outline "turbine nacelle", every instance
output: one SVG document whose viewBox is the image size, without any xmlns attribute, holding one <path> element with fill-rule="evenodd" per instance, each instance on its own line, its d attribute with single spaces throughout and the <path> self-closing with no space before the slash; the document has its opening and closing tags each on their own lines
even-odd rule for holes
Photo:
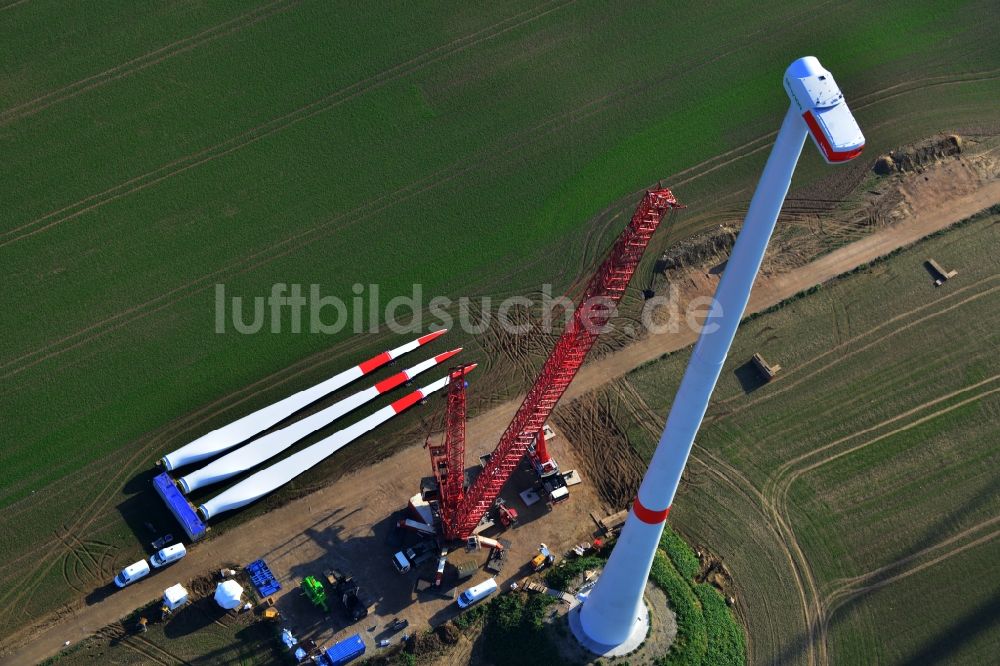
<svg viewBox="0 0 1000 666">
<path fill-rule="evenodd" d="M 793 106 L 798 109 L 817 147 L 828 163 L 841 163 L 853 159 L 863 151 L 865 138 L 831 73 L 823 67 L 815 56 L 807 56 L 794 61 L 787 69 L 784 78 L 784 86 Z"/>
</svg>

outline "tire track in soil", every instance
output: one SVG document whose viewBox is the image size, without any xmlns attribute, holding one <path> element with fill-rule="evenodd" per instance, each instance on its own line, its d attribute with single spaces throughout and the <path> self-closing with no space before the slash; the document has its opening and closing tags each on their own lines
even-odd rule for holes
<svg viewBox="0 0 1000 666">
<path fill-rule="evenodd" d="M 190 666 L 190 662 L 169 651 L 161 646 L 140 635 L 135 635 L 134 638 L 142 643 L 149 648 L 156 651 L 161 654 L 174 661 L 185 666 Z M 225 624 L 221 626 L 225 628 Z"/>
<path fill-rule="evenodd" d="M 842 402 L 816 412 L 815 417 L 835 418 L 839 410 L 878 399 L 881 389 L 879 387 L 873 386 L 858 391 Z M 771 429 L 757 441 L 758 445 L 773 441 L 778 442 L 799 436 L 798 431 L 801 424 L 789 423 L 786 427 L 782 428 L 775 427 Z M 951 360 L 967 354 L 967 350 L 957 349 L 939 355 L 936 359 L 939 363 L 945 364 Z M 978 360 L 981 356 L 974 356 L 972 360 Z"/>
<path fill-rule="evenodd" d="M 162 666 L 173 666 L 176 662 L 166 660 L 148 648 L 153 645 L 149 640 L 142 639 L 138 636 L 129 636 L 126 634 L 118 637 L 119 644 L 123 645 L 140 655 Z M 146 647 L 141 647 L 140 642 Z"/>
<path fill-rule="evenodd" d="M 690 460 L 704 467 L 709 474 L 714 475 L 748 500 L 750 506 L 761 515 L 767 525 L 767 532 L 773 536 L 774 542 L 787 559 L 791 580 L 799 601 L 804 620 L 808 624 L 808 601 L 805 587 L 802 582 L 801 575 L 788 544 L 770 520 L 769 516 L 764 508 L 759 490 L 747 481 L 747 485 L 735 480 L 743 476 L 734 468 L 696 444 L 692 452 Z M 777 627 L 768 622 L 767 628 L 772 646 L 781 647 L 782 638 L 787 632 L 787 626 Z M 748 663 L 756 663 L 764 659 L 759 654 L 755 657 L 752 646 L 751 631 L 745 633 L 747 643 Z M 744 626 L 750 627 L 747 619 L 749 612 L 744 600 L 744 595 L 738 595 L 737 606 L 743 619 Z M 760 498 L 761 503 L 757 504 L 752 500 Z M 709 458 L 712 462 L 706 462 L 701 456 Z M 809 645 L 810 655 L 813 648 Z M 807 654 L 807 659 L 813 658 Z"/>
<path fill-rule="evenodd" d="M 221 142 L 174 160 L 160 167 L 24 224 L 3 234 L 0 248 L 33 236 L 125 196 L 143 190 L 164 180 L 239 150 L 296 124 L 334 108 L 426 67 L 525 25 L 576 2 L 578 0 L 550 0 L 535 8 L 520 13 L 489 26 L 424 52 L 406 61 L 269 120 Z M 562 3 L 505 27 L 499 27 L 558 2 Z"/>
<path fill-rule="evenodd" d="M 330 232 L 342 230 L 343 227 L 333 226 L 335 222 L 358 214 L 359 210 L 376 206 L 384 199 L 388 200 L 390 195 L 386 196 L 370 204 L 337 216 L 331 220 L 301 232 L 253 253 L 218 270 L 179 286 L 160 295 L 49 343 L 40 349 L 22 355 L 0 365 L 0 369 L 5 369 L 22 361 L 40 354 L 69 340 L 80 336 L 133 313 L 138 313 L 133 317 L 125 320 L 126 323 L 156 312 L 183 299 L 194 295 L 208 288 L 204 286 L 188 293 L 184 293 L 189 289 L 207 280 L 224 275 L 233 268 L 238 268 L 229 277 L 241 275 L 291 253 L 299 249 L 295 246 L 247 267 L 246 262 L 257 259 L 265 253 L 294 241 L 302 240 L 303 237 L 328 227 Z M 48 354 L 1 376 L 0 378 L 7 378 L 54 356 L 64 353 L 80 346 L 84 343 L 120 328 L 122 323 L 95 335 L 86 337 L 81 342 Z M 412 196 L 416 196 L 432 189 L 476 167 L 474 164 L 459 172 L 440 179 L 415 192 Z M 681 182 L 690 182 L 742 157 L 736 157 L 723 164 L 707 169 L 703 169 L 697 174 Z M 181 294 L 152 310 L 144 311 L 144 308 L 176 294 Z M 713 162 L 718 155 L 700 164 L 686 169 L 678 174 L 695 171 L 703 165 Z M 487 151 L 482 158 L 484 162 L 496 158 L 496 151 Z M 749 142 L 743 146 L 751 145 L 759 140 L 769 138 L 777 133 L 771 132 Z M 523 149 L 524 143 L 510 148 L 503 153 L 508 153 Z M 556 117 L 545 122 L 536 129 L 557 121 Z M 743 157 L 763 149 L 766 145 L 745 153 Z M 743 147 L 738 147 L 722 155 L 733 154 Z M 354 224 L 369 218 L 353 219 Z M 561 129 L 557 124 L 549 133 Z M 607 213 L 611 206 L 596 217 Z M 572 115 L 574 110 L 562 115 Z M 636 191 L 641 194 L 647 188 Z M 451 167 L 447 167 L 437 173 L 445 171 Z M 531 144 L 530 139 L 524 144 Z M 406 187 L 415 186 L 418 182 Z M 941 77 L 931 77 L 936 79 Z"/>
<path fill-rule="evenodd" d="M 803 369 L 817 361 L 840 351 L 847 346 L 865 338 L 872 334 L 910 316 L 932 307 L 943 302 L 954 300 L 955 296 L 995 280 L 1000 276 L 992 275 L 981 279 L 938 298 L 925 302 L 914 308 L 898 314 L 883 322 L 854 336 L 823 352 L 787 372 L 785 376 L 794 376 Z M 745 396 L 741 391 L 718 401 L 718 405 L 729 403 Z"/>
<path fill-rule="evenodd" d="M 74 568 L 74 572 L 79 576 L 81 584 L 85 584 L 88 577 L 92 578 L 96 575 L 85 560 L 84 556 L 76 546 L 74 546 L 68 535 L 61 535 L 56 533 L 58 539 L 66 549 L 68 553 L 72 553 L 73 559 L 80 565 Z M 80 573 L 81 568 L 87 575 Z"/>
<path fill-rule="evenodd" d="M 957 547 L 931 560 L 919 564 L 898 574 L 872 584 L 852 590 L 828 608 L 828 612 L 823 619 L 824 631 L 828 632 L 830 624 L 837 610 L 853 599 L 864 594 L 871 592 L 925 570 L 964 552 L 971 549 L 990 542 L 1000 535 L 1000 530 L 996 530 L 973 541 Z"/>
<path fill-rule="evenodd" d="M 16 0 L 16 1 L 6 5 L 0 7 L 0 12 L 5 11 L 12 9 L 29 1 L 30 0 Z"/>
<path fill-rule="evenodd" d="M 951 545 L 987 528 L 995 526 L 1000 520 L 1000 516 L 995 516 L 953 535 L 949 538 L 858 576 L 842 578 L 830 581 L 831 588 L 824 597 L 828 606 L 834 602 L 838 602 L 843 595 L 847 594 L 852 595 L 861 590 L 869 589 L 863 583 L 877 578 L 884 573 L 896 571 L 903 571 L 902 566 L 918 560 L 931 553 Z M 1000 530 L 996 530 L 986 536 L 992 538 L 1000 534 Z M 954 554 L 954 550 L 945 552 L 949 554 Z"/>
<path fill-rule="evenodd" d="M 47 108 L 131 75 L 222 37 L 232 34 L 300 4 L 300 0 L 276 0 L 190 36 L 174 41 L 159 48 L 87 77 L 55 89 L 0 112 L 0 127 L 36 114 Z"/>
<path fill-rule="evenodd" d="M 995 388 L 976 395 L 915 420 L 853 447 L 833 454 L 821 460 L 801 468 L 796 469 L 779 481 L 777 480 L 765 487 L 765 494 L 768 498 L 768 508 L 792 549 L 803 564 L 807 561 L 792 527 L 788 507 L 788 497 L 792 484 L 805 474 L 832 461 L 919 425 L 960 407 L 996 393 L 1000 393 L 1000 388 Z M 809 635 L 810 642 L 814 644 L 820 655 L 820 663 L 828 663 L 827 652 L 827 625 L 823 621 L 830 613 L 824 607 L 817 593 L 816 602 L 812 604 Z M 871 431 L 870 427 L 854 435 Z M 842 438 L 846 441 L 852 437 Z M 937 400 L 928 403 L 941 402 Z M 829 445 L 823 449 L 830 449 Z"/>
<path fill-rule="evenodd" d="M 947 313 L 966 304 L 992 294 L 1000 289 L 1000 285 L 977 293 L 953 304 L 946 308 L 935 311 L 892 330 L 886 334 L 868 342 L 860 347 L 851 350 L 830 362 L 761 397 L 753 399 L 734 408 L 718 413 L 717 417 L 734 415 L 760 403 L 782 394 L 849 358 L 861 353 L 890 338 L 928 320 Z M 831 348 L 803 365 L 808 365 L 866 336 L 878 328 L 885 327 L 880 325 L 845 343 Z M 996 280 L 1000 275 L 994 275 L 980 281 L 976 284 Z M 733 400 L 739 396 L 735 395 L 717 404 Z"/>
<path fill-rule="evenodd" d="M 62 553 L 61 560 L 61 576 L 66 585 L 75 591 L 79 594 L 84 594 L 84 590 L 77 586 L 74 581 L 78 580 L 79 576 L 72 572 L 71 561 L 75 561 L 74 552 L 67 550 Z M 21 612 L 27 612 L 23 608 Z"/>
<path fill-rule="evenodd" d="M 68 547 L 73 547 L 80 554 L 79 557 L 91 579 L 100 582 L 103 578 L 103 572 L 100 563 L 91 551 L 89 547 L 74 534 L 68 532 L 64 540 Z M 84 560 L 89 560 L 94 569 L 86 565 Z M 85 584 L 89 581 L 85 579 L 81 581 Z"/>
<path fill-rule="evenodd" d="M 828 450 L 857 437 L 871 433 L 916 414 L 936 405 L 973 390 L 983 387 L 1000 379 L 1000 373 L 978 382 L 947 393 L 909 409 L 881 422 L 840 438 L 828 444 L 803 454 L 783 463 L 776 471 L 773 483 L 776 486 L 781 478 L 798 464 L 814 455 Z"/>
<path fill-rule="evenodd" d="M 913 428 L 959 408 L 1000 392 L 1000 386 L 977 394 L 919 418 L 904 425 L 884 433 L 855 446 L 839 451 L 808 465 L 793 470 L 782 480 L 780 484 L 776 483 L 775 497 L 780 498 L 783 505 L 787 505 L 787 496 L 791 485 L 803 475 L 844 456 L 849 455 L 878 442 Z M 819 450 L 825 450 L 835 445 L 849 440 L 861 434 L 867 434 L 878 427 L 869 427 L 853 435 L 842 438 L 831 445 L 827 445 Z M 936 399 L 921 406 L 924 407 L 938 403 L 940 399 Z M 879 425 L 884 425 L 897 420 L 894 416 Z"/>
<path fill-rule="evenodd" d="M 620 396 L 606 391 L 592 391 L 558 407 L 552 415 L 558 429 L 572 437 L 573 447 L 577 451 L 579 464 L 589 470 L 599 496 L 610 506 L 619 508 L 627 505 L 633 496 L 644 469 L 641 458 L 629 445 L 624 433 L 616 426 L 613 415 L 617 407 L 613 402 L 620 402 Z"/>
</svg>

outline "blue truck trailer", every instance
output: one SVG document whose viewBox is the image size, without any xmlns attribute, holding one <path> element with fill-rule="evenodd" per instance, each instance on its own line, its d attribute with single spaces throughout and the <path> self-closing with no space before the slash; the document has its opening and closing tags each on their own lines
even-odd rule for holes
<svg viewBox="0 0 1000 666">
<path fill-rule="evenodd" d="M 201 538 L 206 534 L 207 526 L 200 518 L 192 506 L 181 493 L 170 476 L 165 471 L 154 477 L 153 482 L 154 489 L 164 502 L 169 511 L 173 514 L 189 539 L 193 542 Z"/>
</svg>

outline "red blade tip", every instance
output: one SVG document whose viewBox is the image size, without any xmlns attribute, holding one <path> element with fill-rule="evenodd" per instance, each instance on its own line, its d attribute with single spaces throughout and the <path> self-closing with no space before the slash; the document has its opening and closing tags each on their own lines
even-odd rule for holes
<svg viewBox="0 0 1000 666">
<path fill-rule="evenodd" d="M 460 347 L 455 349 L 445 352 L 434 357 L 435 363 L 440 363 L 452 357 L 461 352 L 464 349 Z"/>
<path fill-rule="evenodd" d="M 441 329 L 441 330 L 432 332 L 418 338 L 418 344 L 423 345 L 428 343 L 446 333 L 449 329 Z"/>
</svg>

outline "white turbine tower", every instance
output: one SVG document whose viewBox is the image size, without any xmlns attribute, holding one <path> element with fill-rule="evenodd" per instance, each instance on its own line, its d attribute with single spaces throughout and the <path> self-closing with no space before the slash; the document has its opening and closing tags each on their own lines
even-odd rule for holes
<svg viewBox="0 0 1000 666">
<path fill-rule="evenodd" d="M 740 321 L 807 135 L 811 136 L 828 163 L 846 162 L 861 153 L 865 139 L 833 78 L 814 56 L 795 60 L 786 71 L 783 83 L 791 101 L 723 276 L 717 288 L 711 312 L 697 342 L 670 411 L 666 426 L 619 538 L 599 580 L 581 607 L 569 616 L 574 635 L 593 652 L 610 655 L 627 653 L 643 642 L 648 624 L 648 613 L 642 599 L 652 562 L 689 453 Z"/>
</svg>

